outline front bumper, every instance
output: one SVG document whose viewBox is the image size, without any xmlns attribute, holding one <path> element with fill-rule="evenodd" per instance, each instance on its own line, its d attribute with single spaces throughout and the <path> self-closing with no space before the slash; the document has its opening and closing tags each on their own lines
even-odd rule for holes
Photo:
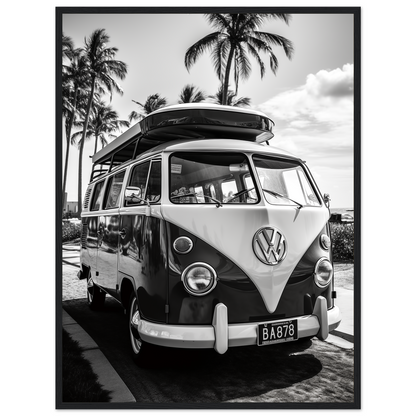
<svg viewBox="0 0 416 416">
<path fill-rule="evenodd" d="M 225 353 L 229 347 L 257 345 L 257 325 L 263 322 L 253 322 L 241 324 L 228 324 L 227 307 L 221 303 L 216 305 L 213 318 L 212 325 L 199 326 L 158 324 L 139 319 L 131 323 L 133 333 L 138 333 L 142 340 L 149 343 L 163 346 L 181 348 L 213 348 L 220 354 Z M 327 300 L 320 295 L 316 301 L 313 314 L 292 318 L 298 321 L 298 339 L 315 336 L 323 340 L 327 338 L 329 332 L 337 328 L 341 321 L 341 313 L 337 305 L 327 311 Z"/>
</svg>

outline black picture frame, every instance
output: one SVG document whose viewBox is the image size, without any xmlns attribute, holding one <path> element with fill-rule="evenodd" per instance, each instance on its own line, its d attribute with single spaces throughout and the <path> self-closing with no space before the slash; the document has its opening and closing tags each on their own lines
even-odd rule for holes
<svg viewBox="0 0 416 416">
<path fill-rule="evenodd" d="M 356 7 L 215 7 L 68 7 L 56 7 L 56 172 L 56 329 L 56 409 L 63 409 L 361 409 L 361 403 L 361 290 L 361 258 L 360 254 L 361 244 L 361 122 L 361 8 Z M 61 203 L 62 199 L 62 127 L 62 95 L 61 58 L 62 48 L 61 44 L 62 22 L 63 15 L 76 13 L 89 14 L 133 14 L 137 13 L 150 14 L 162 14 L 183 13 L 200 14 L 213 12 L 220 13 L 248 13 L 265 12 L 315 14 L 353 14 L 354 28 L 354 159 L 354 269 L 354 373 L 353 379 L 354 385 L 354 400 L 347 403 L 338 402 L 324 403 L 319 402 L 273 403 L 260 402 L 252 403 L 174 403 L 80 403 L 62 402 L 62 321 L 63 317 L 62 306 L 62 233 L 61 221 L 62 213 Z"/>
</svg>

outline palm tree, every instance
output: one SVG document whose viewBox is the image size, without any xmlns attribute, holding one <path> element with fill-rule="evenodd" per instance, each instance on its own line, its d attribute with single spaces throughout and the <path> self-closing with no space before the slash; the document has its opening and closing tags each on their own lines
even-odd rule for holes
<svg viewBox="0 0 416 416">
<path fill-rule="evenodd" d="M 290 14 L 249 14 L 206 14 L 207 21 L 217 30 L 198 41 L 189 48 L 185 55 L 185 66 L 188 70 L 205 51 L 210 50 L 215 70 L 224 87 L 223 91 L 222 104 L 226 104 L 226 94 L 228 90 L 231 67 L 234 61 L 234 78 L 236 94 L 238 90 L 238 83 L 240 75 L 244 80 L 248 78 L 251 72 L 251 65 L 247 54 L 252 55 L 260 67 L 260 74 L 262 79 L 265 72 L 265 65 L 260 56 L 260 52 L 266 53 L 269 57 L 271 70 L 275 75 L 278 68 L 278 60 L 272 49 L 273 44 L 282 47 L 287 57 L 291 59 L 294 49 L 291 41 L 279 35 L 260 31 L 258 29 L 268 18 L 278 18 L 289 24 Z"/>
<path fill-rule="evenodd" d="M 78 185 L 78 211 L 80 214 L 82 207 L 82 197 L 81 193 L 82 187 L 82 160 L 83 148 L 85 141 L 93 99 L 95 93 L 95 89 L 99 86 L 104 87 L 110 94 L 111 99 L 113 90 L 121 94 L 124 93 L 116 81 L 115 77 L 119 78 L 123 80 L 127 73 L 127 66 L 124 62 L 114 59 L 118 49 L 114 47 L 107 47 L 110 38 L 106 33 L 104 29 L 96 29 L 89 38 L 85 40 L 84 52 L 90 76 L 89 97 L 87 105 L 80 147 L 79 160 Z"/>
<path fill-rule="evenodd" d="M 251 100 L 252 99 L 248 97 L 244 97 L 236 98 L 236 94 L 237 95 L 234 91 L 228 90 L 226 96 L 226 100 L 225 105 L 240 107 L 246 107 L 250 106 Z M 210 95 L 208 98 L 212 99 L 214 103 L 219 104 L 223 104 L 223 89 L 221 85 L 215 95 Z"/>
<path fill-rule="evenodd" d="M 109 138 L 115 138 L 118 137 L 112 133 L 120 131 L 122 127 L 128 128 L 130 124 L 128 121 L 120 120 L 117 112 L 113 110 L 111 106 L 106 104 L 104 101 L 99 101 L 94 103 L 91 112 L 86 135 L 87 140 L 93 137 L 95 138 L 94 155 L 97 151 L 98 140 L 100 142 L 102 147 L 107 146 Z M 73 134 L 71 138 L 72 143 L 75 143 L 77 138 L 82 137 L 82 130 Z M 81 146 L 81 138 L 78 142 L 78 146 Z"/>
<path fill-rule="evenodd" d="M 63 34 L 62 35 L 62 57 L 70 59 L 72 57 L 72 53 L 74 49 L 74 44 L 72 38 Z"/>
<path fill-rule="evenodd" d="M 205 100 L 207 95 L 203 92 L 199 90 L 194 85 L 188 84 L 182 89 L 182 90 L 180 94 L 178 102 L 179 104 L 190 103 L 198 103 Z"/>
<path fill-rule="evenodd" d="M 69 154 L 71 131 L 78 111 L 78 102 L 83 94 L 85 99 L 85 93 L 84 89 L 87 88 L 89 75 L 86 69 L 86 62 L 81 49 L 74 49 L 74 45 L 71 38 L 63 36 L 62 40 L 63 44 L 63 58 L 69 58 L 69 64 L 62 63 L 62 96 L 63 104 L 62 109 L 65 120 L 66 149 L 62 190 L 62 213 L 64 208 L 66 186 Z"/>
<path fill-rule="evenodd" d="M 158 109 L 167 106 L 167 98 L 161 97 L 158 93 L 154 93 L 156 94 L 149 95 L 146 100 L 144 104 L 134 100 L 131 100 L 142 108 L 141 109 L 140 113 L 135 112 L 137 111 L 132 111 L 128 117 L 130 122 L 134 120 L 141 119 L 147 115 Z"/>
</svg>

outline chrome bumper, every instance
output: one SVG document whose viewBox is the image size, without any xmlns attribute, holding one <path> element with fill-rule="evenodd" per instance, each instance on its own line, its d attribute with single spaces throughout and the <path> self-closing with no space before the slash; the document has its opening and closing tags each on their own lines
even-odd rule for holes
<svg viewBox="0 0 416 416">
<path fill-rule="evenodd" d="M 131 325 L 137 330 L 142 340 L 149 343 L 163 346 L 181 348 L 213 348 L 220 354 L 225 353 L 229 347 L 257 345 L 257 329 L 260 322 L 240 324 L 228 324 L 227 307 L 221 303 L 216 305 L 214 313 L 212 325 L 201 326 L 156 324 L 141 320 L 136 324 Z M 337 328 L 341 320 L 341 314 L 337 305 L 327 311 L 327 300 L 320 295 L 316 301 L 313 314 L 292 318 L 298 321 L 298 338 L 316 336 L 322 340 L 326 339 L 329 332 Z"/>
</svg>

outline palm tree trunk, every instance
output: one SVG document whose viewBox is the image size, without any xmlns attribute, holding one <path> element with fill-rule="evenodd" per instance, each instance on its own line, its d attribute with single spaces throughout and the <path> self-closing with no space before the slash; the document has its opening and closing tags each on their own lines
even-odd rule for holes
<svg viewBox="0 0 416 416">
<path fill-rule="evenodd" d="M 234 55 L 235 45 L 231 44 L 230 52 L 228 58 L 225 74 L 224 78 L 222 96 L 222 104 L 225 105 L 227 104 L 227 99 L 229 82 L 229 78 L 233 56 Z"/>
<path fill-rule="evenodd" d="M 69 158 L 70 140 L 72 128 L 75 117 L 75 113 L 77 105 L 77 100 L 78 90 L 76 89 L 74 94 L 73 111 L 70 118 L 69 124 L 67 128 L 66 137 L 67 142 L 66 147 L 66 151 L 63 182 L 62 195 L 62 214 L 63 216 L 64 209 L 66 184 L 67 178 L 68 162 Z"/>
<path fill-rule="evenodd" d="M 61 213 L 63 217 L 65 206 L 65 195 L 66 183 L 67 173 L 69 154 L 70 142 L 70 138 L 68 135 L 68 130 L 67 128 L 66 137 L 66 152 L 65 159 L 64 174 L 63 181 L 62 196 Z"/>
<path fill-rule="evenodd" d="M 90 97 L 88 101 L 87 110 L 84 122 L 83 131 L 80 145 L 79 154 L 78 182 L 78 216 L 80 217 L 82 209 L 82 162 L 83 150 L 85 141 L 90 112 L 91 110 L 95 87 L 95 77 L 92 78 Z"/>
<path fill-rule="evenodd" d="M 94 155 L 97 151 L 97 149 L 98 137 L 96 134 L 95 139 L 94 153 L 93 153 Z"/>
</svg>

